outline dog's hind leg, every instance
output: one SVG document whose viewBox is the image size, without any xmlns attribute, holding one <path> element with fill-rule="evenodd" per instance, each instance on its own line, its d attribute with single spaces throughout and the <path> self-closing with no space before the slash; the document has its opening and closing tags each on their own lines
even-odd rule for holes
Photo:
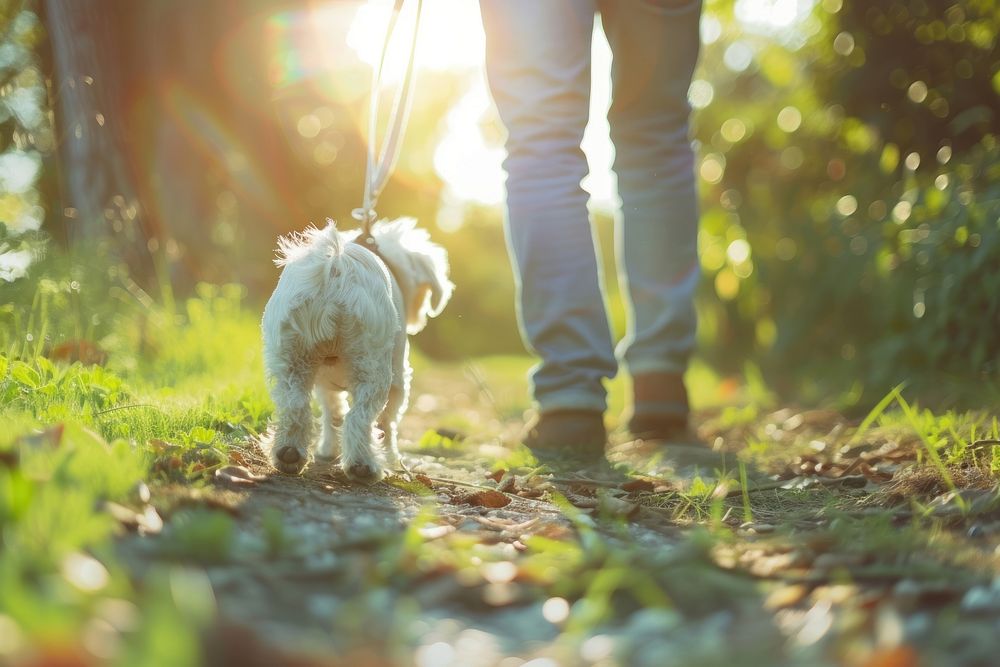
<svg viewBox="0 0 1000 667">
<path fill-rule="evenodd" d="M 287 365 L 283 372 L 271 374 L 279 379 L 271 389 L 277 420 L 271 452 L 272 464 L 280 471 L 291 474 L 299 474 L 308 463 L 312 444 L 313 422 L 310 405 L 310 389 L 313 383 L 314 367 L 301 362 Z"/>
<path fill-rule="evenodd" d="M 390 386 L 387 403 L 376 425 L 385 433 L 386 459 L 387 466 L 391 469 L 398 469 L 400 465 L 400 459 L 397 440 L 398 422 L 405 407 L 406 399 L 406 389 L 394 383 Z"/>
<path fill-rule="evenodd" d="M 346 391 L 327 387 L 323 387 L 317 384 L 315 394 L 322 407 L 322 436 L 316 454 L 317 459 L 331 461 L 335 458 L 340 448 L 340 434 L 344 419 L 349 409 Z"/>
<path fill-rule="evenodd" d="M 388 397 L 391 379 L 390 355 L 388 350 L 382 353 L 367 350 L 362 353 L 359 349 L 359 354 L 352 355 L 352 397 L 351 408 L 344 421 L 341 442 L 341 466 L 346 476 L 360 481 L 373 482 L 380 480 L 384 475 L 383 466 L 373 441 L 372 425 L 385 406 Z"/>
<path fill-rule="evenodd" d="M 404 335 L 397 340 L 393 353 L 393 377 L 388 396 L 388 401 L 378 420 L 378 426 L 385 434 L 386 454 L 387 464 L 390 469 L 401 469 L 401 464 L 398 446 L 398 426 L 408 405 L 410 385 L 412 374 L 408 361 L 408 343 Z"/>
</svg>

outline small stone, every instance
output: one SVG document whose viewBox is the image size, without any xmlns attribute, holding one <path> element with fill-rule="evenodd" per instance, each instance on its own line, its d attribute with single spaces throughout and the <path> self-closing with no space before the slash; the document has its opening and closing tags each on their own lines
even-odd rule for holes
<svg viewBox="0 0 1000 667">
<path fill-rule="evenodd" d="M 771 524 L 763 523 L 757 523 L 753 525 L 756 532 L 761 534 L 766 533 L 771 533 L 775 531 L 775 526 Z"/>
<path fill-rule="evenodd" d="M 134 488 L 134 491 L 139 501 L 143 504 L 148 504 L 151 499 L 151 493 L 149 488 L 145 482 L 139 481 Z"/>
<path fill-rule="evenodd" d="M 911 641 L 916 641 L 923 637 L 932 629 L 934 621 L 932 615 L 925 612 L 909 614 L 904 623 L 904 630 L 906 638 Z"/>
<path fill-rule="evenodd" d="M 960 604 L 961 611 L 972 614 L 981 614 L 994 613 L 1000 611 L 1000 592 L 997 588 L 982 586 L 978 586 L 971 589 L 964 595 Z"/>
<path fill-rule="evenodd" d="M 774 590 L 767 598 L 764 603 L 765 608 L 771 610 L 783 609 L 794 606 L 804 599 L 809 592 L 809 588 L 800 584 L 782 586 Z"/>
<path fill-rule="evenodd" d="M 917 582 L 911 579 L 902 579 L 893 587 L 892 596 L 894 601 L 901 611 L 907 612 L 915 609 L 919 602 L 921 594 L 921 587 Z"/>
</svg>

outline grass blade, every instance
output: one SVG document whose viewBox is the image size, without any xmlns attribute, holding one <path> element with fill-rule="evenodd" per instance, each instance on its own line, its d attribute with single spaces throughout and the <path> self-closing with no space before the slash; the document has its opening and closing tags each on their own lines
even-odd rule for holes
<svg viewBox="0 0 1000 667">
<path fill-rule="evenodd" d="M 897 385 L 884 397 L 880 401 L 868 414 L 858 427 L 853 437 L 855 439 L 860 438 L 870 427 L 884 412 L 892 402 L 901 396 L 901 392 L 905 386 L 905 382 Z"/>
</svg>

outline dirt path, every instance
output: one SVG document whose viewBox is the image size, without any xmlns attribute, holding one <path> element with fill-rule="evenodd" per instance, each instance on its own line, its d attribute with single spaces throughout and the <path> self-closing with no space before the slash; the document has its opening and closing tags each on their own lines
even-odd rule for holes
<svg viewBox="0 0 1000 667">
<path fill-rule="evenodd" d="M 516 424 L 490 414 L 496 407 L 464 383 L 447 395 L 467 398 L 448 403 L 419 394 L 405 430 L 404 460 L 411 473 L 366 488 L 351 484 L 334 469 L 313 465 L 301 479 L 274 474 L 253 443 L 232 449 L 231 459 L 251 474 L 228 468 L 205 488 L 163 488 L 159 506 L 169 519 L 162 535 L 128 538 L 121 548 L 140 579 L 144 564 L 167 557 L 205 568 L 222 622 L 206 641 L 214 664 L 497 665 L 837 665 L 892 666 L 997 664 L 1000 609 L 995 547 L 1000 528 L 995 488 L 976 515 L 949 513 L 946 500 L 932 523 L 914 529 L 912 510 L 883 502 L 914 456 L 898 441 L 899 454 L 849 458 L 831 453 L 843 419 L 828 413 L 774 413 L 773 439 L 788 439 L 784 463 L 741 486 L 734 455 L 728 481 L 682 476 L 640 443 L 621 443 L 611 457 L 621 463 L 613 474 L 540 470 L 500 440 Z M 746 425 L 728 428 L 706 418 L 701 433 L 732 449 L 747 446 Z M 465 410 L 464 420 L 479 419 L 487 431 L 458 442 L 454 430 L 436 428 Z M 226 547 L 213 552 L 204 536 L 226 529 Z M 864 451 L 887 448 L 873 438 Z M 440 377 L 426 380 L 441 389 Z M 818 442 L 830 444 L 824 456 Z"/>
</svg>

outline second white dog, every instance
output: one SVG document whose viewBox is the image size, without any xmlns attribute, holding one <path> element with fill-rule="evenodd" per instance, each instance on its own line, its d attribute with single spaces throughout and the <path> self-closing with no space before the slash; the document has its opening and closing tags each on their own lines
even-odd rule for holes
<svg viewBox="0 0 1000 667">
<path fill-rule="evenodd" d="M 334 459 L 339 449 L 341 468 L 350 478 L 373 482 L 382 478 L 384 468 L 398 466 L 397 426 L 406 408 L 412 372 L 408 360 L 408 335 L 423 330 L 427 318 L 439 314 L 451 296 L 453 285 L 449 280 L 445 249 L 431 242 L 426 230 L 416 228 L 414 219 L 405 218 L 390 222 L 380 221 L 374 225 L 375 252 L 355 242 L 359 232 L 339 232 L 331 221 L 325 229 L 314 228 L 279 239 L 277 266 L 284 267 L 275 290 L 265 308 L 262 324 L 265 367 L 277 420 L 269 436 L 273 466 L 284 472 L 298 475 L 309 462 L 314 442 L 310 395 L 313 388 L 322 408 L 322 434 L 316 454 L 321 459 Z M 384 434 L 385 452 L 381 448 L 379 430 Z"/>
</svg>

